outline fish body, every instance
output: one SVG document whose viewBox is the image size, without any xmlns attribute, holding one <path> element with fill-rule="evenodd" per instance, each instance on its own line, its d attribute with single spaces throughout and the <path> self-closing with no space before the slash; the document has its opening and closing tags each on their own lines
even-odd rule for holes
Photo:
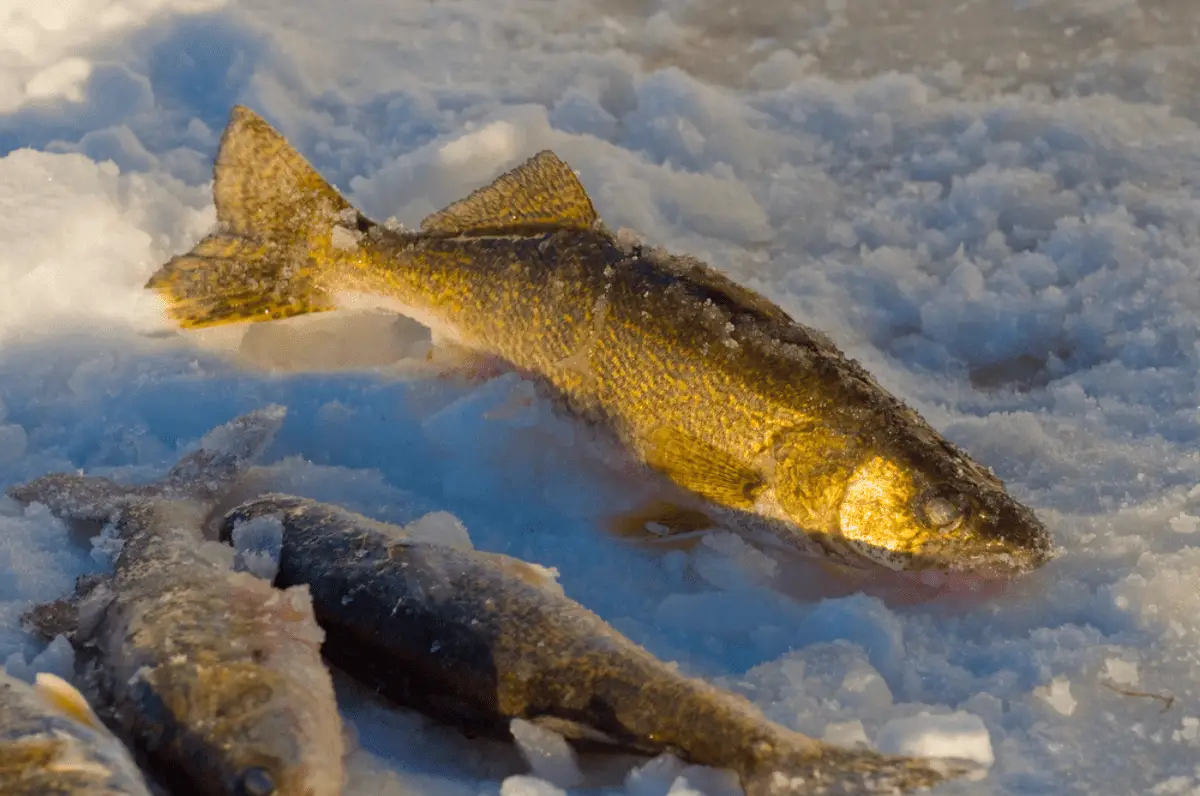
<svg viewBox="0 0 1200 796">
<path fill-rule="evenodd" d="M 100 723 L 82 696 L 65 682 L 39 674 L 36 686 L 28 684 L 0 670 L 0 792 L 7 796 L 150 796 L 150 790 L 127 748 Z"/>
<path fill-rule="evenodd" d="M 161 484 L 128 490 L 104 479 L 54 474 L 9 491 L 19 502 L 42 502 L 62 518 L 110 521 L 121 544 L 111 577 L 88 583 L 73 600 L 42 613 L 61 623 L 64 612 L 75 615 L 70 637 L 103 713 L 148 761 L 165 785 L 202 796 L 338 796 L 343 782 L 343 737 L 331 680 L 318 652 L 324 636 L 314 619 L 309 595 L 303 587 L 282 591 L 246 572 L 236 572 L 203 541 L 201 531 L 215 496 L 268 444 L 283 418 L 281 408 L 249 414 L 209 433 L 197 451 L 181 461 Z"/>
<path fill-rule="evenodd" d="M 389 697 L 474 734 L 506 737 L 511 719 L 530 720 L 576 740 L 647 753 L 671 751 L 690 761 L 737 771 L 749 796 L 887 793 L 934 784 L 962 770 L 925 761 L 836 748 L 770 722 L 749 702 L 700 679 L 686 677 L 625 637 L 591 611 L 567 597 L 546 571 L 509 556 L 412 541 L 402 530 L 330 505 L 301 498 L 268 494 L 231 510 L 221 522 L 221 537 L 228 541 L 241 524 L 275 517 L 283 528 L 276 585 L 283 587 L 304 584 L 311 589 L 317 615 L 328 636 L 325 652 L 331 661 Z"/>
<path fill-rule="evenodd" d="M 1049 534 L 1031 511 L 1011 497 L 1000 480 L 940 435 L 819 332 L 797 322 L 774 303 L 694 259 L 628 244 L 604 228 L 572 170 L 548 150 L 423 222 L 419 233 L 398 233 L 370 221 L 349 204 L 268 124 L 246 108 L 237 107 L 225 132 L 213 172 L 219 228 L 188 253 L 166 263 L 147 283 L 167 299 L 170 315 L 184 327 L 264 320 L 335 308 L 346 291 L 382 297 L 450 341 L 500 358 L 547 383 L 577 413 L 610 430 L 635 460 L 662 474 L 696 501 L 701 511 L 735 530 L 768 529 L 795 547 L 859 565 L 869 561 L 897 570 L 929 569 L 1016 573 L 1038 566 L 1052 555 Z M 693 525 L 695 514 L 675 512 Z"/>
</svg>

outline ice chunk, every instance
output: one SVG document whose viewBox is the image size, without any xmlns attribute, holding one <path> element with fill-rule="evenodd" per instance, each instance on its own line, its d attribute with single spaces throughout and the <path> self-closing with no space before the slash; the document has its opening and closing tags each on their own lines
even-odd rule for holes
<svg viewBox="0 0 1200 796">
<path fill-rule="evenodd" d="M 91 549 L 91 556 L 93 560 L 105 566 L 111 566 L 123 548 L 124 542 L 115 523 L 105 523 L 100 533 L 90 539 Z"/>
<path fill-rule="evenodd" d="M 406 525 L 404 530 L 413 540 L 465 550 L 474 549 L 469 534 L 464 524 L 454 515 L 445 511 L 435 511 L 426 514 Z"/>
<path fill-rule="evenodd" d="M 916 716 L 890 720 L 879 730 L 875 747 L 882 753 L 931 757 L 951 758 L 974 761 L 989 768 L 995 760 L 989 732 L 979 716 L 960 711 L 950 714 L 932 714 L 923 711 Z"/>
<path fill-rule="evenodd" d="M 14 652 L 7 656 L 4 665 L 5 670 L 12 676 L 30 683 L 34 682 L 36 674 L 40 672 L 49 672 L 69 681 L 73 677 L 74 667 L 74 649 L 65 636 L 58 635 L 47 646 L 30 661 L 26 663 L 25 656 L 20 652 Z"/>
<path fill-rule="evenodd" d="M 1181 729 L 1174 732 L 1172 738 L 1178 742 L 1194 742 L 1200 738 L 1200 718 L 1193 716 L 1186 716 L 1181 719 Z"/>
<path fill-rule="evenodd" d="M 261 516 L 248 521 L 236 523 L 231 534 L 235 555 L 233 565 L 235 570 L 248 572 L 268 581 L 273 581 L 278 572 L 283 536 L 283 525 L 279 518 L 274 516 Z"/>
<path fill-rule="evenodd" d="M 578 767 L 574 752 L 564 738 L 557 733 L 522 719 L 513 719 L 510 724 L 510 731 L 522 755 L 530 767 L 534 775 L 558 787 L 565 788 L 576 786 L 584 780 Z"/>
<path fill-rule="evenodd" d="M 501 783 L 500 796 L 567 796 L 565 791 L 542 779 L 530 776 L 517 775 L 508 777 Z"/>
<path fill-rule="evenodd" d="M 865 661 L 858 661 L 848 670 L 836 695 L 839 704 L 856 711 L 860 711 L 892 705 L 893 699 L 891 690 L 879 672 Z"/>
<path fill-rule="evenodd" d="M 1171 529 L 1177 533 L 1186 534 L 1196 533 L 1200 528 L 1200 517 L 1195 516 L 1186 512 L 1182 512 L 1168 521 L 1168 523 Z"/>
<path fill-rule="evenodd" d="M 1108 658 L 1105 662 L 1104 673 L 1108 680 L 1117 685 L 1124 686 L 1137 686 L 1140 680 L 1138 663 L 1115 658 Z"/>
<path fill-rule="evenodd" d="M 1056 711 L 1065 716 L 1071 716 L 1077 705 L 1077 700 L 1071 695 L 1070 682 L 1066 677 L 1059 676 L 1053 679 L 1049 684 L 1036 688 L 1033 693 Z"/>
<path fill-rule="evenodd" d="M 737 796 L 743 792 L 733 771 L 715 769 L 707 767 L 693 765 L 685 767 L 672 783 L 668 792 L 668 796 Z"/>
<path fill-rule="evenodd" d="M 684 764 L 676 757 L 670 754 L 662 754 L 641 765 L 630 770 L 626 775 L 624 784 L 629 796 L 662 796 L 668 792 L 684 768 Z"/>
<path fill-rule="evenodd" d="M 862 722 L 857 719 L 843 722 L 831 722 L 827 724 L 822 734 L 822 739 L 828 743 L 843 747 L 850 748 L 858 746 L 869 746 L 869 740 Z"/>
<path fill-rule="evenodd" d="M 223 569 L 233 569 L 235 560 L 235 551 L 228 546 L 216 541 L 208 540 L 200 543 L 197 548 L 199 555 L 206 560 Z"/>
</svg>

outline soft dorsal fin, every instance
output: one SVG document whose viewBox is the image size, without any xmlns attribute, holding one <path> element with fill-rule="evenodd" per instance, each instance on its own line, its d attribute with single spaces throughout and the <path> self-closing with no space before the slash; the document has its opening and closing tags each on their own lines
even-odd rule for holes
<svg viewBox="0 0 1200 796">
<path fill-rule="evenodd" d="M 590 230 L 598 217 L 584 188 L 569 166 L 549 150 L 544 150 L 517 167 L 502 175 L 489 185 L 431 215 L 422 221 L 421 229 L 423 233 L 448 236 L 521 234 L 564 229 Z"/>
</svg>

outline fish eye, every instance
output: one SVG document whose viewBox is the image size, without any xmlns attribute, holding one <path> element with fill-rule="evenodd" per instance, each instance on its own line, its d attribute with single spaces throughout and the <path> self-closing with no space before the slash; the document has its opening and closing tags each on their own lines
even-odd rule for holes
<svg viewBox="0 0 1200 796">
<path fill-rule="evenodd" d="M 934 495 L 924 501 L 921 507 L 925 520 L 930 527 L 942 531 L 953 531 L 963 519 L 965 515 L 965 511 L 948 497 Z"/>
<path fill-rule="evenodd" d="M 265 768 L 257 766 L 253 766 L 244 770 L 239 779 L 238 796 L 272 796 L 276 791 L 276 786 L 274 778 L 270 772 Z"/>
</svg>

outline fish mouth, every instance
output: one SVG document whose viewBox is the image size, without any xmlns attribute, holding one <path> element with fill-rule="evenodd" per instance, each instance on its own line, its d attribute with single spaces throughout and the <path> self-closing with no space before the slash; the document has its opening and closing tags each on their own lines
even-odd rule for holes
<svg viewBox="0 0 1200 796">
<path fill-rule="evenodd" d="M 910 553 L 871 547 L 867 548 L 845 540 L 824 536 L 819 540 L 824 551 L 830 558 L 856 569 L 879 572 L 885 571 L 902 579 L 936 589 L 948 589 L 954 591 L 979 591 L 990 585 L 1011 582 L 1039 568 L 1059 555 L 1061 551 L 1048 544 L 1031 548 L 1017 548 L 999 544 L 993 549 L 956 549 L 949 547 L 937 551 Z"/>
</svg>

